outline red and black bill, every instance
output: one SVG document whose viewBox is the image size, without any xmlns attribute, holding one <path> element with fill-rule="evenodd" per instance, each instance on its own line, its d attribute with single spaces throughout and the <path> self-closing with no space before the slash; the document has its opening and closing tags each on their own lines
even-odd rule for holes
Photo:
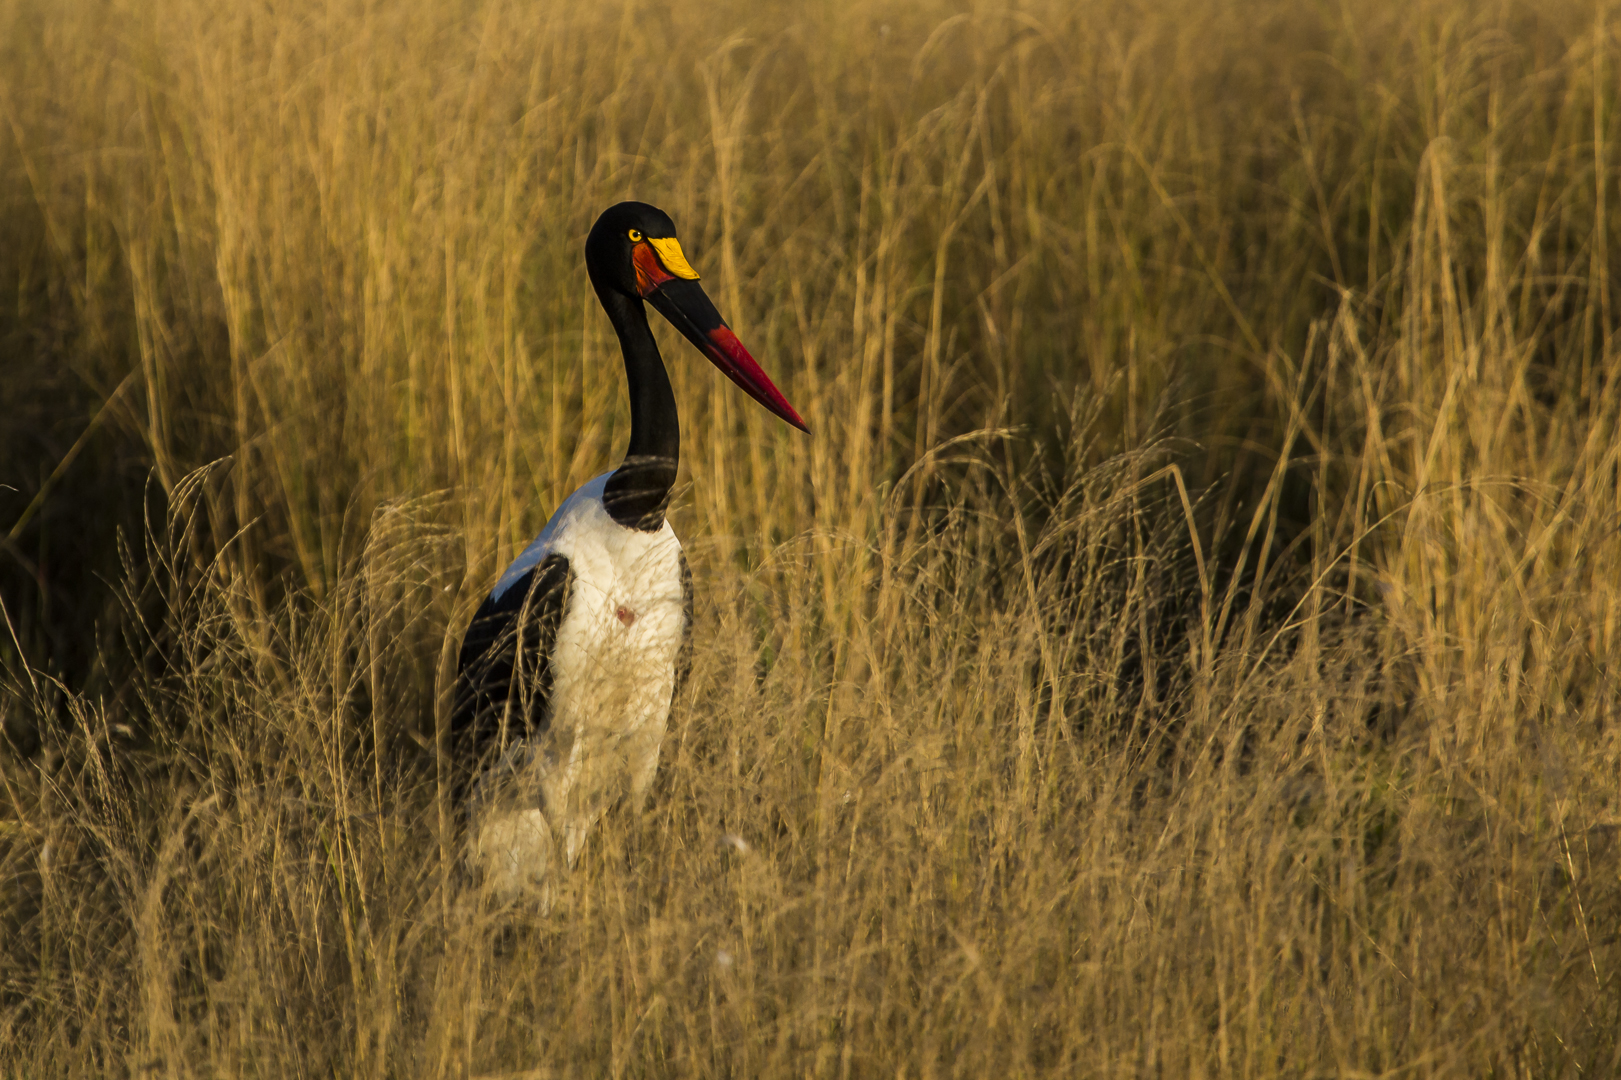
<svg viewBox="0 0 1621 1080">
<path fill-rule="evenodd" d="M 666 272 L 650 248 L 639 244 L 636 261 L 638 284 L 644 288 L 643 297 L 735 383 L 765 408 L 797 429 L 808 433 L 808 429 L 798 413 L 772 382 L 724 321 L 697 281 L 677 277 Z M 645 259 L 641 256 L 642 249 L 648 253 Z"/>
</svg>

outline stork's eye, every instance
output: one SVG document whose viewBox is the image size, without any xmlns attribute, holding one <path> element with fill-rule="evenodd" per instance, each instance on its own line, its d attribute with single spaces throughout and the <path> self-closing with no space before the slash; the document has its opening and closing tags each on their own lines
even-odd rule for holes
<svg viewBox="0 0 1621 1080">
<path fill-rule="evenodd" d="M 640 242 L 643 238 L 643 234 L 638 230 L 633 228 L 628 231 L 628 238 L 633 242 Z"/>
</svg>

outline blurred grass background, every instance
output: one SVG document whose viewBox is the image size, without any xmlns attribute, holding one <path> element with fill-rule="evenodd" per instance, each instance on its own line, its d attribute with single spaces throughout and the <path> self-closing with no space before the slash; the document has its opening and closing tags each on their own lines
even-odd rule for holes
<svg viewBox="0 0 1621 1080">
<path fill-rule="evenodd" d="M 1621 761 L 1616 664 L 1621 592 L 1621 411 L 1612 246 L 1621 72 L 1614 4 L 1435 1 L 587 4 L 0 0 L 0 667 L 0 1075 L 1601 1076 L 1621 1071 Z M 495 575 L 571 488 L 613 464 L 628 433 L 617 348 L 582 271 L 582 237 L 602 207 L 633 196 L 669 210 L 714 300 L 812 426 L 805 439 L 754 408 L 662 328 L 687 440 L 676 521 L 700 588 L 697 652 L 647 814 L 609 817 L 550 917 L 487 910 L 458 888 L 433 749 L 460 629 Z"/>
</svg>

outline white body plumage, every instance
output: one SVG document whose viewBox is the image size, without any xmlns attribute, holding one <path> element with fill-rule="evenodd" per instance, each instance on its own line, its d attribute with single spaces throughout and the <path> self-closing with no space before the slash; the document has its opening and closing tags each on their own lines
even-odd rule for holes
<svg viewBox="0 0 1621 1080">
<path fill-rule="evenodd" d="M 548 661 L 552 679 L 549 727 L 537 736 L 509 743 L 500 761 L 486 773 L 473 792 L 473 853 L 490 888 L 506 898 L 538 892 L 547 904 L 554 842 L 561 842 L 568 865 L 572 866 L 591 827 L 608 807 L 622 798 L 639 808 L 654 777 L 674 691 L 678 659 L 687 627 L 680 543 L 666 520 L 658 531 L 646 532 L 616 524 L 602 504 L 606 473 L 579 489 L 559 508 L 534 542 L 506 569 L 491 595 L 495 600 L 552 555 L 568 562 L 569 590 Z"/>
</svg>

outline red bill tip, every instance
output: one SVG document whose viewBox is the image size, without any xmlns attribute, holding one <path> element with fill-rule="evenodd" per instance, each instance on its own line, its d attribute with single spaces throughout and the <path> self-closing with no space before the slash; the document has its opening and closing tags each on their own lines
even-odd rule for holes
<svg viewBox="0 0 1621 1080">
<path fill-rule="evenodd" d="M 797 412 L 759 366 L 729 327 L 723 325 L 708 332 L 707 336 L 716 351 L 712 357 L 729 378 L 763 406 L 791 425 L 808 434 L 809 430 Z"/>
</svg>

